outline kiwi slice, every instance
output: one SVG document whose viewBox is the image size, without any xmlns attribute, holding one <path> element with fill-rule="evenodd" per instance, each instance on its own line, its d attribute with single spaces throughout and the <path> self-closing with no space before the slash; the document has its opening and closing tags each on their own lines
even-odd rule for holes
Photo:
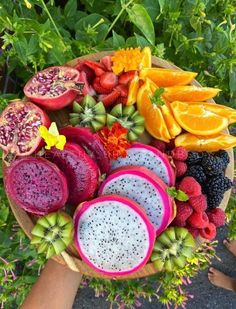
<svg viewBox="0 0 236 309">
<path fill-rule="evenodd" d="M 93 132 L 95 132 L 99 130 L 105 126 L 106 122 L 106 111 L 104 106 L 102 102 L 97 103 L 93 97 L 89 95 L 86 95 L 81 102 L 82 103 L 74 102 L 73 105 L 73 112 L 69 114 L 69 120 L 71 125 L 74 126 L 88 127 L 91 128 Z"/>
<path fill-rule="evenodd" d="M 67 214 L 63 212 L 58 212 L 54 213 L 51 213 L 39 219 L 34 227 L 31 232 L 32 236 L 31 244 L 32 244 L 37 246 L 38 253 L 45 253 L 47 259 L 62 252 L 68 247 L 71 242 L 73 238 L 73 222 L 71 217 Z"/>
<path fill-rule="evenodd" d="M 195 245 L 195 241 L 191 234 L 189 233 L 187 229 L 180 227 L 168 227 L 156 240 L 151 258 L 151 260 L 156 268 L 160 271 L 166 271 L 170 272 L 184 267 L 187 261 L 187 258 L 190 258 L 192 256 Z"/>
<path fill-rule="evenodd" d="M 107 123 L 108 127 L 111 127 L 115 122 L 119 122 L 123 127 L 128 129 L 127 139 L 131 141 L 133 141 L 137 139 L 144 131 L 144 119 L 135 108 L 133 105 L 129 106 L 124 106 L 121 104 L 117 104 L 112 108 L 111 112 L 107 116 Z"/>
</svg>

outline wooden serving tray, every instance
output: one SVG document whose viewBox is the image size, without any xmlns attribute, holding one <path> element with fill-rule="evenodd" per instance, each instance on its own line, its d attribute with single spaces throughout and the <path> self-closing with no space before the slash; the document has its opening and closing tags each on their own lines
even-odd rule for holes
<svg viewBox="0 0 236 309">
<path fill-rule="evenodd" d="M 112 278 L 100 274 L 96 272 L 81 260 L 77 251 L 73 243 L 67 250 L 68 255 L 61 255 L 53 257 L 53 259 L 62 264 L 66 265 L 72 269 L 82 273 L 87 276 L 95 277 L 100 278 Z M 31 231 L 37 218 L 29 214 L 20 208 L 9 200 L 10 206 L 13 212 L 16 219 L 21 227 L 29 238 L 31 238 Z M 116 277 L 112 279 L 131 279 L 140 278 L 152 275 L 158 271 L 154 268 L 153 263 L 149 262 L 143 268 L 136 272 L 130 275 L 123 277 Z M 56 122 L 60 128 L 69 124 L 68 119 L 68 113 L 67 108 L 63 110 L 57 111 L 50 114 L 50 118 Z M 87 59 L 95 61 L 99 60 L 104 56 L 112 54 L 112 50 L 111 52 L 101 52 L 80 57 L 69 62 L 67 65 L 71 66 L 75 66 L 82 60 Z M 152 57 L 152 63 L 153 67 L 157 67 L 171 69 L 182 70 L 175 65 L 156 57 Z M 231 148 L 228 152 L 230 157 L 230 163 L 227 168 L 226 172 L 226 176 L 232 180 L 233 180 L 234 170 L 234 162 L 233 151 Z M 228 203 L 230 196 L 231 192 L 229 189 L 225 194 L 220 206 L 223 209 L 225 209 Z M 201 87 L 201 86 L 195 79 L 191 84 Z M 204 240 L 199 237 L 197 240 L 199 244 Z M 214 100 L 209 100 L 209 102 L 215 103 Z M 228 133 L 228 130 L 225 131 Z"/>
</svg>

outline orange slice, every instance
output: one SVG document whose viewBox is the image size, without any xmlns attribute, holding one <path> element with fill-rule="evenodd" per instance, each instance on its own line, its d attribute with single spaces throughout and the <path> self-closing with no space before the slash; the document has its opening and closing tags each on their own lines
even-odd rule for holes
<svg viewBox="0 0 236 309">
<path fill-rule="evenodd" d="M 190 133 L 186 133 L 179 135 L 175 140 L 175 145 L 178 146 L 182 146 L 189 150 L 196 151 L 211 151 L 209 152 L 217 151 L 223 149 L 228 149 L 232 148 L 236 146 L 236 137 L 231 135 L 222 133 L 217 135 L 211 136 L 197 136 Z"/>
<path fill-rule="evenodd" d="M 170 134 L 169 134 L 167 126 L 164 119 L 160 108 L 152 103 L 150 99 L 154 92 L 152 83 L 148 79 L 139 89 L 137 97 L 137 107 L 140 114 L 144 117 L 145 121 L 145 127 L 148 132 L 154 137 L 163 141 L 168 142 L 171 138 Z M 155 84 L 155 88 L 157 88 L 156 86 Z"/>
<path fill-rule="evenodd" d="M 139 78 L 137 75 L 131 80 L 128 91 L 128 96 L 126 105 L 131 105 L 135 104 L 137 100 L 137 96 L 139 87 Z"/>
<path fill-rule="evenodd" d="M 167 126 L 169 132 L 171 136 L 171 138 L 174 138 L 181 133 L 182 129 L 177 122 L 174 117 L 172 113 L 172 112 L 167 105 L 164 105 L 160 107 L 161 111 Z"/>
<path fill-rule="evenodd" d="M 142 53 L 142 59 L 140 65 L 140 69 L 145 68 L 151 68 L 152 64 L 151 54 L 151 50 L 150 47 L 146 47 L 142 50 L 141 55 Z"/>
<path fill-rule="evenodd" d="M 185 85 L 190 83 L 194 78 L 197 74 L 197 73 L 185 71 L 157 68 L 142 68 L 144 69 L 140 70 L 140 75 L 139 73 L 140 78 L 145 80 L 147 78 L 151 79 L 152 81 L 156 83 L 157 86 L 162 87 L 168 87 L 178 85 Z"/>
<path fill-rule="evenodd" d="M 176 101 L 170 104 L 175 117 L 180 126 L 188 132 L 198 135 L 211 135 L 216 134 L 227 127 L 229 123 L 227 118 L 220 116 L 209 110 L 207 108 L 204 103 L 194 104 L 190 104 L 183 102 Z"/>
<path fill-rule="evenodd" d="M 165 88 L 165 93 L 164 91 L 163 95 L 167 100 L 171 102 L 174 101 L 179 101 L 192 102 L 203 101 L 207 100 L 216 96 L 220 90 L 221 89 L 215 88 L 204 87 L 190 86 L 172 86 L 174 87 L 169 87 Z"/>
</svg>

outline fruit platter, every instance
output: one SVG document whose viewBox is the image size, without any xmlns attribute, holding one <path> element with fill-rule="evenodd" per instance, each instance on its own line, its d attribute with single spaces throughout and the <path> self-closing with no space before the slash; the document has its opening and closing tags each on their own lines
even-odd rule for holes
<svg viewBox="0 0 236 309">
<path fill-rule="evenodd" d="M 202 86 L 194 79 L 198 73 L 184 71 L 168 62 L 153 56 L 149 47 L 98 53 L 77 58 L 63 66 L 49 67 L 33 76 L 24 87 L 25 99 L 12 101 L 1 114 L 0 145 L 3 151 L 4 173 L 4 184 L 11 208 L 19 224 L 37 248 L 38 252 L 88 276 L 115 279 L 141 278 L 162 271 L 172 271 L 183 267 L 201 242 L 215 239 L 217 228 L 225 223 L 224 211 L 229 200 L 234 171 L 233 148 L 236 144 L 236 137 L 229 134 L 228 126 L 236 121 L 236 110 L 214 102 L 213 99 L 221 90 Z"/>
</svg>

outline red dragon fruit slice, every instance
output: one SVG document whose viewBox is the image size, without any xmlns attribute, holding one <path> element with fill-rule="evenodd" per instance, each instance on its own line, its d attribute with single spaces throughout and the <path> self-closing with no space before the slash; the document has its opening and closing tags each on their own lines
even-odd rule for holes
<svg viewBox="0 0 236 309">
<path fill-rule="evenodd" d="M 74 215 L 75 235 L 75 244 L 82 259 L 92 268 L 98 272 L 108 276 L 124 276 L 134 273 L 146 264 L 149 258 L 153 248 L 156 234 L 155 229 L 140 206 L 130 199 L 116 195 L 109 195 L 100 197 L 88 202 L 83 203 L 79 206 Z"/>
<path fill-rule="evenodd" d="M 56 211 L 64 206 L 68 197 L 68 187 L 66 179 L 64 175 L 55 164 L 52 163 L 43 158 L 25 157 L 25 158 L 16 160 L 6 169 L 4 178 L 5 182 L 5 187 L 7 194 L 11 201 L 21 208 L 31 213 L 38 215 L 44 215 Z"/>
<path fill-rule="evenodd" d="M 68 141 L 78 144 L 83 148 L 97 164 L 100 169 L 101 173 L 102 174 L 107 173 L 110 169 L 110 162 L 109 158 L 99 137 L 97 133 L 92 133 L 90 129 L 89 128 L 85 128 L 68 126 L 61 129 L 60 130 L 60 134 L 64 135 Z"/>
<path fill-rule="evenodd" d="M 173 186 L 175 183 L 175 174 L 173 169 L 168 159 L 167 155 L 166 155 L 155 148 L 149 145 L 144 144 L 140 143 L 134 143 L 131 148 L 127 149 L 127 155 L 125 158 L 119 157 L 118 159 L 111 162 L 112 165 L 111 170 L 117 169 L 117 168 L 125 166 L 143 166 L 147 168 L 152 171 L 159 177 L 169 186 Z"/>
<path fill-rule="evenodd" d="M 166 191 L 167 187 L 164 182 L 151 171 L 143 167 L 135 167 L 125 167 L 121 168 L 110 175 L 108 177 L 102 184 L 99 190 L 99 195 L 117 194 L 132 199 L 142 207 L 143 207 L 148 217 L 155 228 L 158 235 L 169 225 L 173 217 L 173 202 Z"/>
<path fill-rule="evenodd" d="M 71 143 L 66 143 L 63 151 L 54 148 L 46 153 L 46 158 L 56 164 L 64 173 L 66 177 L 68 183 L 69 191 L 69 196 L 67 201 L 69 205 L 76 206 L 81 202 L 86 200 L 92 198 L 97 188 L 98 184 L 99 172 L 98 168 L 96 164 L 86 153 L 79 145 Z"/>
</svg>

